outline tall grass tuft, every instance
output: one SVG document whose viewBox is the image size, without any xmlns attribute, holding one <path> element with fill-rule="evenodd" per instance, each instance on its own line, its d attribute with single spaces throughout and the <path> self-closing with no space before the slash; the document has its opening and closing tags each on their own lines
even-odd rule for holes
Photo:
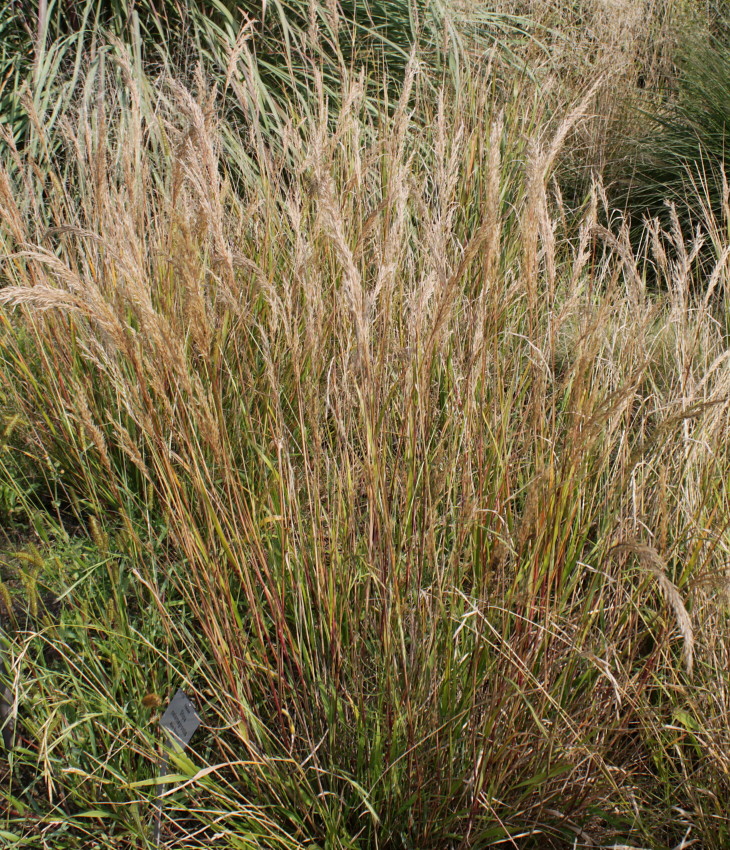
<svg viewBox="0 0 730 850">
<path fill-rule="evenodd" d="M 612 217 L 599 181 L 575 222 L 551 180 L 565 144 L 591 112 L 595 87 L 546 122 L 530 86 L 504 91 L 487 56 L 433 94 L 414 54 L 394 109 L 372 110 L 362 74 L 346 74 L 332 110 L 322 75 L 314 74 L 312 108 L 283 116 L 276 132 L 252 109 L 242 138 L 220 113 L 220 95 L 200 71 L 190 87 L 166 76 L 146 91 L 120 49 L 120 75 L 88 79 L 91 95 L 48 125 L 30 113 L 38 145 L 17 150 L 0 172 L 1 305 L 0 401 L 14 423 L 8 450 L 33 486 L 27 513 L 84 530 L 96 544 L 67 558 L 76 568 L 29 556 L 62 608 L 47 617 L 16 552 L 2 579 L 24 612 L 6 642 L 20 744 L 5 784 L 5 829 L 27 839 L 63 824 L 64 840 L 84 847 L 93 823 L 111 847 L 150 836 L 158 755 L 150 711 L 182 682 L 205 716 L 204 734 L 174 766 L 161 823 L 167 847 L 408 848 L 573 846 L 573 842 L 677 844 L 689 831 L 710 849 L 728 844 L 727 573 L 728 388 L 726 242 L 718 243 L 709 286 L 696 294 L 697 250 L 677 217 L 666 232 L 648 225 L 645 255 L 636 256 L 626 225 Z M 643 275 L 648 256 L 667 285 L 649 292 Z M 243 75 L 235 97 L 255 103 L 254 80 Z M 683 262 L 666 260 L 670 242 Z"/>
<path fill-rule="evenodd" d="M 724 230 L 726 131 L 730 79 L 727 70 L 728 48 L 726 25 L 728 19 L 725 4 L 709 4 L 704 14 L 690 6 L 676 23 L 674 42 L 669 52 L 671 62 L 654 82 L 633 98 L 631 131 L 616 148 L 611 166 L 612 197 L 633 219 L 632 235 L 635 243 L 646 235 L 643 218 L 658 218 L 664 230 L 672 229 L 671 218 L 676 212 L 686 235 L 700 228 L 709 247 L 700 255 L 707 260 L 706 276 L 710 275 L 714 257 L 722 247 L 723 237 L 717 238 L 712 225 L 716 221 Z"/>
<path fill-rule="evenodd" d="M 18 146 L 26 145 L 32 128 L 24 101 L 32 100 L 33 108 L 49 126 L 69 102 L 80 96 L 80 77 L 113 72 L 120 52 L 129 54 L 136 78 L 174 69 L 175 77 L 192 85 L 196 62 L 202 63 L 209 79 L 225 91 L 245 82 L 249 97 L 242 117 L 235 96 L 222 105 L 242 121 L 251 107 L 275 129 L 288 110 L 309 111 L 317 78 L 331 101 L 339 95 L 341 74 L 363 72 L 369 106 L 376 111 L 398 97 L 410 54 L 417 49 L 433 86 L 445 74 L 457 77 L 473 57 L 493 53 L 525 69 L 518 49 L 529 42 L 539 46 L 535 27 L 527 18 L 508 10 L 493 10 L 470 4 L 443 4 L 429 0 L 351 0 L 335 4 L 313 0 L 273 0 L 262 2 L 222 0 L 90 0 L 69 4 L 50 0 L 39 3 L 13 0 L 0 10 L 0 123 Z"/>
</svg>

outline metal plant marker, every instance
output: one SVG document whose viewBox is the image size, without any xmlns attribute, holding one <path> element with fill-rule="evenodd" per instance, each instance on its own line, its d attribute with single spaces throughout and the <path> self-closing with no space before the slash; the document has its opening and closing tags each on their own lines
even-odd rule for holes
<svg viewBox="0 0 730 850">
<path fill-rule="evenodd" d="M 192 736 L 202 722 L 193 703 L 180 688 L 173 698 L 159 721 L 162 729 L 166 733 L 173 748 L 182 751 L 186 748 Z M 161 835 L 161 819 L 163 802 L 162 798 L 167 790 L 167 784 L 161 784 L 159 788 L 157 809 L 154 830 L 154 842 L 159 847 Z M 160 778 L 164 778 L 168 771 L 168 762 L 167 755 L 163 755 L 160 765 Z"/>
</svg>

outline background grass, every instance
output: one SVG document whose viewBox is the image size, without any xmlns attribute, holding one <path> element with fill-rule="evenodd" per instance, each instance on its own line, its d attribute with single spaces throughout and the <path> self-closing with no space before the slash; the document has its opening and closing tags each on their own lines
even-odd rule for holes
<svg viewBox="0 0 730 850">
<path fill-rule="evenodd" d="M 223 5 L 208 19 L 184 5 L 139 5 L 136 21 L 126 6 L 88 3 L 79 18 L 49 5 L 46 54 L 58 62 L 3 90 L 12 103 L 0 183 L 0 406 L 3 418 L 0 501 L 8 537 L 0 569 L 0 612 L 12 745 L 2 769 L 3 839 L 19 847 L 151 847 L 160 752 L 159 714 L 179 686 L 196 701 L 204 722 L 184 757 L 174 757 L 161 830 L 166 847 L 382 848 L 632 846 L 722 848 L 728 842 L 728 299 L 725 207 L 676 199 L 676 211 L 632 229 L 601 181 L 604 165 L 632 155 L 629 130 L 643 127 L 636 94 L 662 105 L 681 34 L 721 27 L 701 4 L 650 2 L 641 18 L 630 3 L 494 3 L 486 15 L 452 7 L 416 27 L 414 8 L 326 9 L 291 15 L 265 37 L 267 18 L 240 33 Z M 192 50 L 155 59 L 155 27 L 161 16 Z M 38 37 L 25 6 L 17 5 L 3 33 L 10 46 Z M 20 81 L 32 55 L 14 52 L 9 65 Z M 705 244 L 686 226 L 687 214 L 703 228 Z M 281 46 L 272 77 L 267 43 Z M 352 41 L 353 27 L 366 27 L 372 38 Z M 652 177 L 657 197 L 670 178 Z"/>
</svg>

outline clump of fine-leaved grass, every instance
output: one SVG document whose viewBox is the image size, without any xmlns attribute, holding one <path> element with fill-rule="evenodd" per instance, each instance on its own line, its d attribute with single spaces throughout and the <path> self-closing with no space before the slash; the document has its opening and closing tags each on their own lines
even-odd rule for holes
<svg viewBox="0 0 730 850">
<path fill-rule="evenodd" d="M 242 141 L 223 120 L 217 96 L 201 72 L 192 90 L 167 77 L 141 92 L 131 63 L 65 112 L 51 133 L 31 113 L 37 144 L 13 151 L 0 175 L 0 403 L 14 423 L 10 447 L 35 489 L 25 497 L 31 517 L 51 504 L 57 526 L 69 516 L 96 544 L 54 554 L 15 549 L 2 562 L 9 622 L 3 640 L 16 708 L 15 742 L 4 785 L 4 831 L 28 840 L 62 827 L 63 841 L 121 846 L 151 836 L 158 752 L 155 713 L 180 684 L 196 700 L 205 728 L 174 767 L 161 817 L 166 846 L 388 848 L 634 842 L 673 846 L 689 833 L 707 847 L 723 847 L 728 835 L 727 612 L 727 251 L 719 244 L 709 279 L 698 288 L 697 253 L 679 221 L 647 225 L 646 256 L 636 256 L 626 225 L 614 224 L 599 182 L 578 217 L 567 215 L 550 180 L 565 144 L 593 107 L 596 88 L 544 121 L 531 89 L 504 88 L 486 56 L 434 95 L 413 58 L 394 109 L 373 110 L 362 76 L 344 71 L 335 111 L 315 73 L 310 113 L 285 115 L 274 137 L 254 110 Z M 650 292 L 642 270 L 651 261 L 666 285 Z M 254 102 L 243 75 L 235 96 Z M 684 262 L 667 261 L 667 244 Z"/>
<path fill-rule="evenodd" d="M 646 104 L 642 110 L 645 128 L 636 143 L 632 161 L 618 181 L 624 192 L 626 201 L 638 220 L 644 215 L 660 218 L 668 227 L 669 215 L 667 203 L 675 203 L 681 211 L 683 222 L 691 228 L 703 221 L 704 208 L 708 206 L 715 218 L 722 218 L 723 182 L 730 82 L 727 70 L 727 48 L 719 42 L 707 42 L 697 39 L 683 49 L 676 59 L 679 67 L 677 76 L 667 80 L 661 104 Z"/>
<path fill-rule="evenodd" d="M 209 79 L 226 88 L 245 79 L 248 101 L 242 114 L 234 97 L 224 104 L 241 122 L 250 108 L 258 111 L 258 120 L 276 128 L 283 114 L 293 108 L 306 113 L 312 103 L 312 88 L 317 75 L 330 99 L 338 98 L 341 67 L 364 74 L 369 102 L 381 108 L 398 95 L 410 54 L 417 49 L 434 80 L 446 73 L 458 77 L 460 68 L 472 54 L 498 53 L 524 67 L 519 48 L 529 41 L 538 43 L 531 21 L 510 9 L 492 10 L 477 4 L 446 5 L 426 0 L 348 0 L 334 5 L 313 0 L 272 0 L 265 2 L 218 0 L 88 0 L 71 4 L 14 0 L 0 10 L 0 125 L 19 147 L 32 143 L 32 128 L 27 101 L 48 128 L 78 94 L 81 80 L 113 73 L 121 53 L 129 53 L 137 77 L 172 69 L 178 79 L 191 79 L 196 62 L 203 62 Z M 231 57 L 246 53 L 247 61 L 234 68 Z"/>
<path fill-rule="evenodd" d="M 632 240 L 639 253 L 641 239 L 647 239 L 646 218 L 658 219 L 663 229 L 670 230 L 672 217 L 677 215 L 686 235 L 700 228 L 706 244 L 700 253 L 700 260 L 706 260 L 705 277 L 710 275 L 714 259 L 723 246 L 723 237 L 716 238 L 714 222 L 724 231 L 726 199 L 725 157 L 730 81 L 727 70 L 728 48 L 727 30 L 728 12 L 726 4 L 709 4 L 706 10 L 679 6 L 682 13 L 675 22 L 663 72 L 623 102 L 630 118 L 617 138 L 612 154 L 608 158 L 612 202 L 630 215 L 632 222 Z"/>
</svg>

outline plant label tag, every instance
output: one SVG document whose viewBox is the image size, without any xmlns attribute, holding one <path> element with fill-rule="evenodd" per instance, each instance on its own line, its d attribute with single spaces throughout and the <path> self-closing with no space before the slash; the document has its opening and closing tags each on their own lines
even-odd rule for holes
<svg viewBox="0 0 730 850">
<path fill-rule="evenodd" d="M 192 736 L 201 723 L 201 719 L 191 701 L 182 690 L 178 690 L 160 720 L 160 725 L 170 736 L 173 743 L 178 743 L 184 750 Z"/>
</svg>

